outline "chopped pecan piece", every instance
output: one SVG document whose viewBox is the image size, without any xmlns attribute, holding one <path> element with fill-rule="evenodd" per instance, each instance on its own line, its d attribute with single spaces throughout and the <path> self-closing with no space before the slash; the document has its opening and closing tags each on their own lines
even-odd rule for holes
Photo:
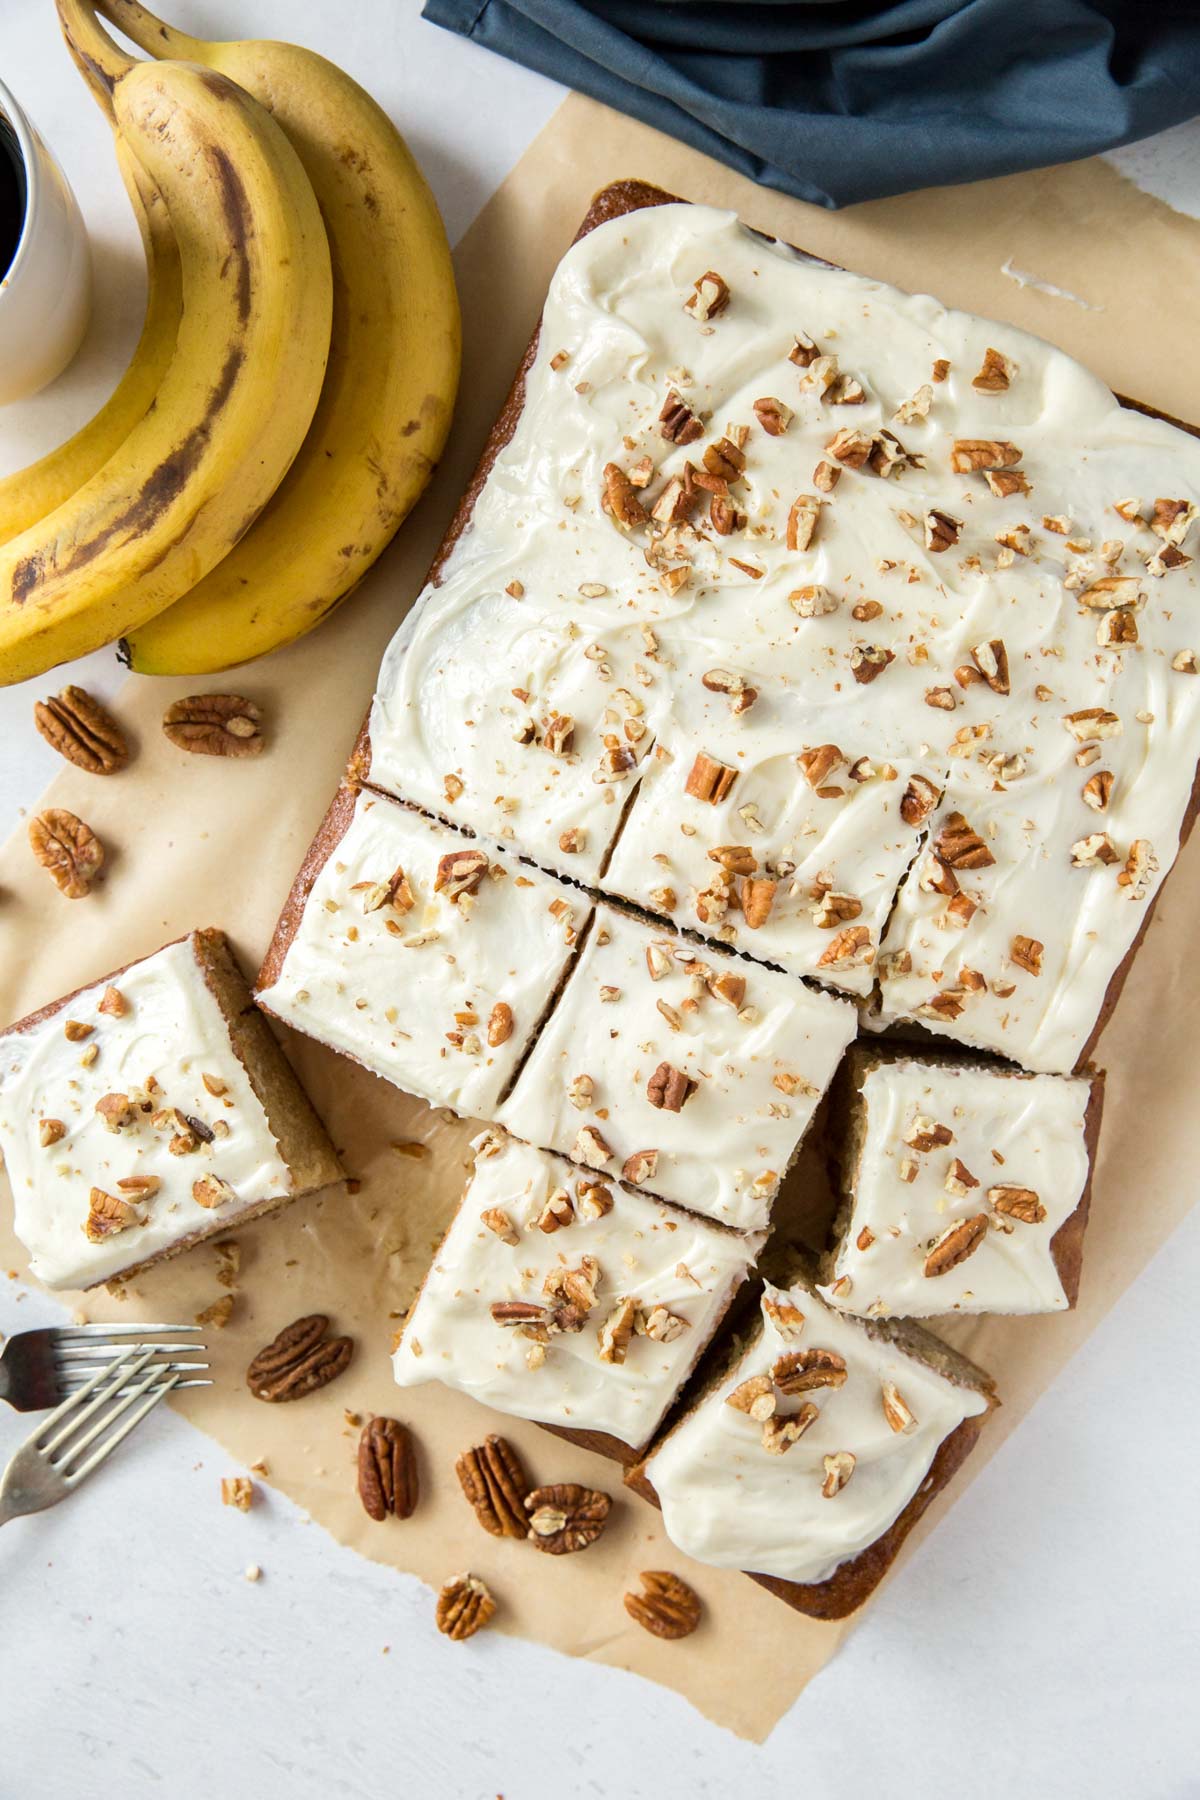
<svg viewBox="0 0 1200 1800">
<path fill-rule="evenodd" d="M 63 895 L 70 900 L 87 896 L 104 862 L 104 848 L 90 827 L 69 810 L 58 808 L 50 808 L 34 817 L 28 827 L 29 840 L 36 859 L 49 873 Z"/>
<path fill-rule="evenodd" d="M 612 1157 L 613 1151 L 599 1130 L 594 1126 L 589 1125 L 581 1128 L 573 1146 L 572 1155 L 574 1159 L 593 1169 L 602 1169 Z"/>
<path fill-rule="evenodd" d="M 89 1241 L 96 1243 L 143 1223 L 143 1219 L 136 1209 L 123 1200 L 98 1187 L 92 1187 L 89 1196 L 89 1208 L 83 1229 Z"/>
<path fill-rule="evenodd" d="M 732 874 L 744 876 L 754 874 L 758 866 L 757 859 L 749 846 L 737 845 L 720 845 L 707 852 L 708 859 L 718 863 L 723 869 Z"/>
<path fill-rule="evenodd" d="M 34 704 L 35 725 L 42 737 L 68 761 L 90 773 L 105 775 L 120 771 L 129 761 L 129 746 L 120 726 L 104 706 L 80 686 L 70 685 L 55 697 Z"/>
<path fill-rule="evenodd" d="M 483 850 L 464 849 L 446 854 L 439 859 L 434 885 L 434 892 L 445 892 L 448 902 L 457 905 L 464 896 L 475 894 L 479 889 L 489 868 L 489 858 Z"/>
<path fill-rule="evenodd" d="M 744 921 L 747 929 L 756 930 L 765 925 L 770 916 L 774 904 L 778 883 L 774 878 L 755 876 L 745 879 L 740 897 Z"/>
<path fill-rule="evenodd" d="M 609 462 L 604 466 L 602 507 L 622 530 L 628 530 L 647 523 L 648 515 L 628 474 L 615 463 Z"/>
<path fill-rule="evenodd" d="M 1119 855 L 1107 832 L 1096 832 L 1073 843 L 1070 851 L 1072 866 L 1082 868 L 1111 864 L 1119 861 Z"/>
<path fill-rule="evenodd" d="M 736 716 L 749 710 L 758 698 L 758 690 L 746 683 L 742 677 L 724 669 L 714 669 L 706 672 L 701 676 L 701 681 L 706 690 L 728 696 L 731 703 L 730 709 Z"/>
<path fill-rule="evenodd" d="M 910 777 L 900 804 L 900 814 L 903 821 L 912 828 L 921 825 L 940 801 L 942 791 L 925 776 L 918 773 Z"/>
<path fill-rule="evenodd" d="M 768 435 L 779 436 L 784 434 L 793 417 L 793 410 L 775 397 L 764 397 L 753 402 L 753 409 L 762 428 Z"/>
<path fill-rule="evenodd" d="M 265 1401 L 280 1402 L 295 1400 L 326 1386 L 346 1369 L 353 1355 L 353 1343 L 348 1337 L 328 1337 L 328 1316 L 317 1314 L 303 1316 L 281 1331 L 252 1361 L 247 1372 L 247 1383 L 255 1397 Z"/>
<path fill-rule="evenodd" d="M 639 1311 L 635 1318 L 635 1329 L 653 1341 L 661 1343 L 673 1343 L 691 1327 L 689 1321 L 681 1315 L 671 1312 L 666 1306 L 659 1304 Z"/>
<path fill-rule="evenodd" d="M 1180 499 L 1160 498 L 1154 500 L 1150 526 L 1151 530 L 1170 544 L 1179 545 L 1183 543 L 1192 522 L 1197 515 L 1198 508 L 1194 503 Z"/>
<path fill-rule="evenodd" d="M 955 1221 L 937 1239 L 930 1248 L 924 1263 L 924 1275 L 929 1278 L 939 1277 L 958 1265 L 976 1251 L 987 1235 L 989 1223 L 987 1214 L 980 1213 L 968 1218 Z"/>
<path fill-rule="evenodd" d="M 1115 778 L 1109 770 L 1100 770 L 1088 779 L 1083 788 L 1082 795 L 1085 802 L 1092 810 L 1102 811 L 1107 810 Z"/>
<path fill-rule="evenodd" d="M 685 791 L 694 797 L 715 805 L 727 796 L 736 778 L 737 771 L 702 752 L 697 753 L 685 784 Z"/>
<path fill-rule="evenodd" d="M 668 1062 L 662 1061 L 648 1080 L 646 1092 L 650 1104 L 662 1110 L 679 1113 L 696 1089 L 696 1082 Z"/>
<path fill-rule="evenodd" d="M 640 1185 L 653 1179 L 657 1169 L 658 1153 L 656 1148 L 632 1153 L 626 1160 L 622 1168 L 622 1178 L 633 1185 Z"/>
<path fill-rule="evenodd" d="M 1078 710 L 1065 715 L 1063 722 L 1066 728 L 1078 742 L 1085 743 L 1091 740 L 1105 740 L 1121 735 L 1122 729 L 1120 718 L 1109 710 L 1098 706 Z"/>
<path fill-rule="evenodd" d="M 831 777 L 846 761 L 844 754 L 836 744 L 824 744 L 799 752 L 797 761 L 804 772 L 811 788 L 818 792 L 827 785 Z"/>
<path fill-rule="evenodd" d="M 185 697 L 172 702 L 163 715 L 162 728 L 169 741 L 180 749 L 193 753 L 228 756 L 236 758 L 260 754 L 264 746 L 260 710 L 255 703 L 237 695 L 212 693 Z"/>
<path fill-rule="evenodd" d="M 792 349 L 788 352 L 788 361 L 802 368 L 810 367 L 821 353 L 818 346 L 807 333 L 798 332 L 795 337 Z"/>
<path fill-rule="evenodd" d="M 547 1235 L 573 1224 L 575 1217 L 574 1208 L 569 1194 L 565 1188 L 555 1187 L 550 1193 L 537 1220 L 538 1229 Z"/>
<path fill-rule="evenodd" d="M 817 495 L 799 494 L 789 509 L 786 531 L 786 546 L 791 551 L 806 551 L 813 543 L 823 502 Z"/>
<path fill-rule="evenodd" d="M 992 690 L 1001 695 L 1008 695 L 1010 691 L 1010 678 L 1008 654 L 1003 640 L 997 638 L 975 646 L 971 649 L 971 656 L 983 679 Z"/>
<path fill-rule="evenodd" d="M 666 1571 L 643 1571 L 640 1576 L 644 1591 L 640 1594 L 627 1591 L 623 1597 L 624 1605 L 631 1618 L 651 1634 L 664 1640 L 677 1641 L 690 1635 L 699 1624 L 702 1612 L 701 1602 L 693 1589 L 674 1573 Z"/>
<path fill-rule="evenodd" d="M 1077 603 L 1092 610 L 1127 609 L 1134 610 L 1146 599 L 1145 591 L 1139 579 L 1135 576 L 1110 575 L 1099 579 L 1076 595 Z"/>
<path fill-rule="evenodd" d="M 904 1141 L 919 1152 L 926 1153 L 936 1148 L 948 1146 L 954 1141 L 953 1132 L 943 1124 L 935 1122 L 921 1115 L 917 1115 L 904 1130 L 903 1135 Z"/>
<path fill-rule="evenodd" d="M 599 1334 L 598 1353 L 601 1361 L 616 1366 L 623 1366 L 636 1325 L 639 1309 L 637 1299 L 632 1296 L 622 1296 L 602 1325 Z"/>
<path fill-rule="evenodd" d="M 38 1134 L 39 1143 L 42 1148 L 47 1148 L 60 1141 L 66 1134 L 66 1124 L 60 1119 L 47 1117 L 39 1119 Z"/>
<path fill-rule="evenodd" d="M 479 1214 L 481 1223 L 502 1241 L 510 1246 L 516 1246 L 520 1240 L 519 1235 L 509 1213 L 502 1207 L 487 1208 Z"/>
<path fill-rule="evenodd" d="M 540 1550 L 555 1555 L 572 1553 L 585 1549 L 601 1535 L 611 1510 L 611 1499 L 606 1493 L 577 1484 L 550 1484 L 536 1489 L 526 1496 L 524 1503 L 529 1519 L 528 1539 Z"/>
<path fill-rule="evenodd" d="M 954 440 L 951 456 L 951 467 L 954 472 L 960 474 L 1001 470 L 1015 467 L 1020 462 L 1022 453 L 1018 447 L 1008 441 L 988 440 Z"/>
<path fill-rule="evenodd" d="M 357 1467 L 358 1491 L 364 1509 L 371 1519 L 380 1522 L 390 1515 L 402 1520 L 409 1518 L 415 1510 L 420 1492 L 414 1442 L 408 1429 L 396 1419 L 381 1416 L 373 1419 L 364 1427 L 359 1440 Z"/>
<path fill-rule="evenodd" d="M 496 1602 L 487 1586 L 480 1578 L 468 1573 L 453 1577 L 443 1585 L 438 1597 L 435 1616 L 438 1631 L 456 1641 L 465 1640 L 487 1625 L 496 1612 Z"/>
<path fill-rule="evenodd" d="M 757 1423 L 763 1423 L 775 1413 L 777 1403 L 773 1380 L 766 1374 L 757 1374 L 739 1383 L 726 1397 L 726 1404 L 746 1414 Z"/>
<path fill-rule="evenodd" d="M 848 923 L 862 915 L 862 903 L 857 897 L 830 889 L 823 894 L 813 910 L 814 923 L 821 929 L 831 929 L 840 924 Z"/>
<path fill-rule="evenodd" d="M 577 1210 L 580 1217 L 587 1220 L 597 1220 L 613 1210 L 614 1198 L 611 1188 L 602 1182 L 594 1181 L 579 1181 L 576 1186 Z M 628 1168 L 628 1159 L 625 1167 Z"/>
<path fill-rule="evenodd" d="M 684 305 L 699 322 L 706 322 L 718 316 L 727 308 L 730 298 L 730 290 L 723 278 L 716 271 L 709 270 L 695 280 L 693 294 L 688 297 Z"/>
<path fill-rule="evenodd" d="M 993 865 L 995 859 L 982 837 L 971 827 L 963 814 L 956 810 L 946 815 L 937 832 L 934 842 L 938 857 L 951 869 L 980 869 Z"/>
<path fill-rule="evenodd" d="M 574 748 L 575 732 L 575 720 L 568 714 L 555 714 L 546 723 L 542 737 L 542 747 L 557 756 L 568 756 Z"/>
<path fill-rule="evenodd" d="M 660 412 L 658 426 L 659 436 L 670 442 L 683 445 L 693 442 L 703 435 L 703 426 L 699 417 L 675 390 L 669 390 Z"/>
<path fill-rule="evenodd" d="M 771 1370 L 772 1380 L 781 1393 L 791 1396 L 824 1388 L 837 1389 L 844 1385 L 847 1378 L 847 1368 L 844 1358 L 835 1352 L 818 1348 L 808 1348 L 787 1353 L 776 1360 Z"/>
<path fill-rule="evenodd" d="M 900 1434 L 908 1433 L 916 1427 L 917 1420 L 894 1383 L 886 1380 L 881 1383 L 881 1400 L 886 1421 L 893 1432 Z"/>
<path fill-rule="evenodd" d="M 932 509 L 925 514 L 924 523 L 924 536 L 926 548 L 932 553 L 942 553 L 958 542 L 961 530 L 961 522 L 943 511 Z"/>
<path fill-rule="evenodd" d="M 870 942 L 870 932 L 867 927 L 854 925 L 839 931 L 818 958 L 818 966 L 835 966 L 847 963 L 858 965 L 867 965 L 873 960 L 874 952 Z"/>
<path fill-rule="evenodd" d="M 723 436 L 706 447 L 703 456 L 704 467 L 708 474 L 719 479 L 722 483 L 734 483 L 740 480 L 745 470 L 746 460 L 744 451 L 729 437 Z"/>
<path fill-rule="evenodd" d="M 822 458 L 814 468 L 812 479 L 813 485 L 822 493 L 828 493 L 832 491 L 841 477 L 842 469 L 836 464 Z"/>
<path fill-rule="evenodd" d="M 999 1185 L 987 1189 L 987 1200 L 997 1212 L 1025 1223 L 1042 1223 L 1046 1217 L 1046 1210 L 1035 1191 L 1026 1187 L 1007 1185 Z"/>
<path fill-rule="evenodd" d="M 800 617 L 809 618 L 825 616 L 838 610 L 839 599 L 821 584 L 808 584 L 790 592 L 787 597 L 789 604 Z"/>
<path fill-rule="evenodd" d="M 1153 875 L 1158 871 L 1159 865 L 1148 839 L 1135 839 L 1131 845 L 1125 865 L 1117 877 L 1117 883 L 1133 901 L 1145 900 L 1151 886 Z"/>
<path fill-rule="evenodd" d="M 506 1002 L 497 1001 L 491 1010 L 487 1031 L 487 1040 L 490 1047 L 499 1047 L 510 1039 L 514 1028 L 514 1016 L 511 1008 Z"/>
<path fill-rule="evenodd" d="M 854 1471 L 857 1459 L 853 1453 L 846 1451 L 840 1451 L 823 1457 L 824 1477 L 821 1489 L 822 1495 L 827 1498 L 833 1498 L 846 1486 Z"/>
<path fill-rule="evenodd" d="M 228 1181 L 217 1175 L 210 1173 L 193 1181 L 192 1188 L 193 1199 L 199 1205 L 209 1210 L 217 1208 L 236 1199 L 235 1191 Z"/>
<path fill-rule="evenodd" d="M 989 488 L 994 495 L 1001 498 L 1007 498 L 1017 494 L 1027 494 L 1031 491 L 1027 476 L 1020 468 L 1001 471 L 985 470 L 985 479 Z"/>
<path fill-rule="evenodd" d="M 850 657 L 850 665 L 855 681 L 861 684 L 870 684 L 895 660 L 893 652 L 882 647 L 866 645 L 853 647 Z"/>
<path fill-rule="evenodd" d="M 872 434 L 851 428 L 842 428 L 828 442 L 825 447 L 831 457 L 845 466 L 855 469 L 862 469 L 871 455 L 876 442 Z"/>
<path fill-rule="evenodd" d="M 764 1422 L 761 1435 L 762 1446 L 769 1454 L 784 1455 L 791 1447 L 819 1417 L 819 1408 L 811 1402 L 805 1402 L 795 1412 L 787 1415 L 775 1415 Z"/>
<path fill-rule="evenodd" d="M 979 371 L 972 379 L 972 385 L 976 390 L 989 393 L 1006 391 L 1009 387 L 1011 376 L 1014 371 L 1013 366 L 1009 359 L 996 349 L 989 347 L 985 349 L 983 362 Z"/>
<path fill-rule="evenodd" d="M 504 1437 L 488 1435 L 483 1445 L 472 1447 L 458 1458 L 455 1467 L 460 1485 L 480 1524 L 490 1535 L 524 1540 L 528 1532 L 524 1504 L 529 1488 L 528 1478 L 516 1452 Z"/>
<path fill-rule="evenodd" d="M 135 1112 L 128 1095 L 123 1093 L 114 1092 L 103 1095 L 95 1104 L 94 1110 L 109 1132 L 118 1132 L 135 1121 Z"/>
<path fill-rule="evenodd" d="M 805 1322 L 805 1316 L 792 1300 L 768 1294 L 762 1302 L 764 1312 L 781 1336 L 786 1340 L 791 1340 L 800 1334 Z"/>
<path fill-rule="evenodd" d="M 1010 947 L 1010 959 L 1018 966 L 1034 976 L 1041 976 L 1044 947 L 1042 942 L 1034 938 L 1021 934 L 1013 935 Z"/>
</svg>

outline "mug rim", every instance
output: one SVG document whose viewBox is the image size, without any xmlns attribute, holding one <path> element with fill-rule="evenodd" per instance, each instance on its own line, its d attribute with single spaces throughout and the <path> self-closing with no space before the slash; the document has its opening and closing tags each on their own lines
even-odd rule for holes
<svg viewBox="0 0 1200 1800">
<path fill-rule="evenodd" d="M 13 133 L 24 164 L 25 207 L 21 230 L 14 253 L 7 268 L 0 277 L 0 299 L 17 274 L 24 258 L 31 238 L 35 212 L 40 194 L 40 175 L 37 140 L 32 124 L 5 83 L 0 79 L 0 114 L 5 118 Z"/>
</svg>

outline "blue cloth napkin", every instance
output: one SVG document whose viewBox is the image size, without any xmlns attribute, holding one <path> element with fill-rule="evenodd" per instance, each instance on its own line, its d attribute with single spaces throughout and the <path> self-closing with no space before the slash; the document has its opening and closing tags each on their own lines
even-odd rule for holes
<svg viewBox="0 0 1200 1800">
<path fill-rule="evenodd" d="M 665 131 L 766 185 L 829 207 L 1072 160 L 1143 137 L 1200 113 L 1200 0 L 866 0 L 525 0 L 426 0 L 423 17 Z"/>
</svg>

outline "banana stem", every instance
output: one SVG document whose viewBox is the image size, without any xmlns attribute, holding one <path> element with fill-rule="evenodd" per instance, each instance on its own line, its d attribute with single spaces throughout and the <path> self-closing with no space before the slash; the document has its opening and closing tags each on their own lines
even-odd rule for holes
<svg viewBox="0 0 1200 1800">
<path fill-rule="evenodd" d="M 120 48 L 98 21 L 91 0 L 55 0 L 61 27 L 69 52 L 98 102 L 113 124 L 115 119 L 112 97 L 113 89 L 122 76 L 135 66 L 136 60 Z"/>
<path fill-rule="evenodd" d="M 99 12 L 128 38 L 151 57 L 201 61 L 200 51 L 206 47 L 204 40 L 194 38 L 161 20 L 136 0 L 96 0 Z"/>
</svg>

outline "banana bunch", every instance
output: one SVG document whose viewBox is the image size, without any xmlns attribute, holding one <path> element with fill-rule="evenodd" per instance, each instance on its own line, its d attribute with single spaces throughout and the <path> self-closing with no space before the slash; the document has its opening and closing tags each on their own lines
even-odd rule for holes
<svg viewBox="0 0 1200 1800">
<path fill-rule="evenodd" d="M 460 350 L 457 300 L 444 232 L 432 197 L 395 127 L 351 78 L 314 53 L 280 43 L 208 43 L 178 33 L 131 0 L 55 0 L 70 53 L 114 127 L 118 163 L 146 245 L 149 295 L 143 331 L 127 373 L 106 405 L 73 439 L 0 487 L 0 684 L 19 681 L 118 637 L 133 668 L 162 675 L 216 671 L 265 653 L 309 631 L 358 584 L 424 488 L 445 440 L 456 391 Z M 126 56 L 100 22 L 98 11 L 153 60 Z"/>
</svg>

